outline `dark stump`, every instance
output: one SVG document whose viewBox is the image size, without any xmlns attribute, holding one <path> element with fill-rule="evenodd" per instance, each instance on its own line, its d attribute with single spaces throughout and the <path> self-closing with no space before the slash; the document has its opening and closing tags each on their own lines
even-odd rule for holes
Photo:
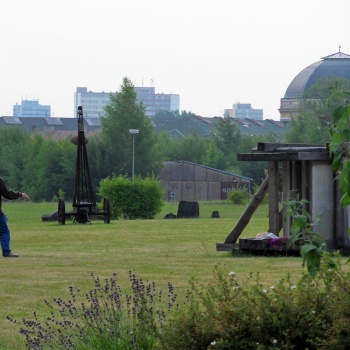
<svg viewBox="0 0 350 350">
<path fill-rule="evenodd" d="M 211 215 L 211 218 L 220 218 L 219 211 L 213 211 Z"/>
<path fill-rule="evenodd" d="M 165 215 L 164 219 L 175 219 L 178 217 L 176 215 L 172 213 L 169 213 Z"/>
<path fill-rule="evenodd" d="M 180 201 L 179 204 L 178 209 L 177 218 L 194 218 L 199 217 L 199 206 L 198 202 Z"/>
</svg>

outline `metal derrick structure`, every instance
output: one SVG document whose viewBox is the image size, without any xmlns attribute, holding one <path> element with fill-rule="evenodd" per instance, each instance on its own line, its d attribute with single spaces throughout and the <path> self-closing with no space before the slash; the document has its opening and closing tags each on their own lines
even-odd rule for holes
<svg viewBox="0 0 350 350">
<path fill-rule="evenodd" d="M 83 223 L 90 222 L 90 217 L 93 216 L 103 217 L 105 223 L 110 223 L 110 209 L 108 197 L 104 197 L 103 202 L 103 209 L 101 212 L 97 206 L 95 196 L 93 190 L 88 161 L 86 145 L 87 143 L 87 139 L 84 132 L 84 126 L 83 109 L 80 105 L 77 112 L 78 130 L 78 135 L 72 138 L 72 142 L 77 145 L 76 171 L 75 182 L 75 187 L 73 201 L 73 210 L 66 213 L 64 197 L 59 199 L 58 208 L 58 224 L 65 224 L 66 218 L 70 218 L 73 217 L 73 221 L 77 221 L 79 223 Z"/>
</svg>

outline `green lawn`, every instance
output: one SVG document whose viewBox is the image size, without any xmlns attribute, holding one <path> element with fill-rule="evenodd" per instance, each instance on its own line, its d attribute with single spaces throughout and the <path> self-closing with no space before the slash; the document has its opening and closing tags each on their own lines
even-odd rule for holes
<svg viewBox="0 0 350 350">
<path fill-rule="evenodd" d="M 19 326 L 11 323 L 5 319 L 7 315 L 18 320 L 24 317 L 30 318 L 34 310 L 40 315 L 45 315 L 48 311 L 43 300 L 51 300 L 55 297 L 69 298 L 68 287 L 71 286 L 88 291 L 93 287 L 91 273 L 103 278 L 112 276 L 114 272 L 118 273 L 120 284 L 128 288 L 128 272 L 132 271 L 138 277 L 155 282 L 160 289 L 165 289 L 167 282 L 171 282 L 180 294 L 186 290 L 192 277 L 203 283 L 209 281 L 215 265 L 220 265 L 229 272 L 235 271 L 239 280 L 244 281 L 250 272 L 259 272 L 264 283 L 271 286 L 289 272 L 297 279 L 302 273 L 300 258 L 278 257 L 233 257 L 229 252 L 216 252 L 216 243 L 223 243 L 229 233 L 244 210 L 246 206 L 234 206 L 225 202 L 200 203 L 200 218 L 167 220 L 163 219 L 166 213 L 177 213 L 177 204 L 166 203 L 161 213 L 155 220 L 114 220 L 108 225 L 96 220 L 91 224 L 80 224 L 69 221 L 64 225 L 60 225 L 55 222 L 46 223 L 41 221 L 41 215 L 53 212 L 58 207 L 56 203 L 10 203 L 3 204 L 3 209 L 7 215 L 12 238 L 12 250 L 21 256 L 17 259 L 9 259 L 1 258 L 2 270 L 1 274 L 0 349 L 24 349 L 24 341 L 18 334 Z M 241 237 L 255 237 L 257 233 L 266 231 L 268 226 L 267 206 L 262 206 L 257 211 Z M 220 219 L 211 219 L 210 214 L 217 209 L 220 214 Z M 66 210 L 70 210 L 70 203 L 66 204 Z"/>
</svg>

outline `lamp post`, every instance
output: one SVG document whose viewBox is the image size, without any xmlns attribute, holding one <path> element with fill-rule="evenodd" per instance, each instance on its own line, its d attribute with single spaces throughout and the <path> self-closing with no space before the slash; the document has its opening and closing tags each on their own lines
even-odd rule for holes
<svg viewBox="0 0 350 350">
<path fill-rule="evenodd" d="M 139 130 L 137 129 L 129 129 L 129 133 L 132 134 L 133 138 L 133 144 L 132 161 L 132 183 L 134 183 L 134 166 L 135 150 L 135 135 L 139 133 Z"/>
</svg>

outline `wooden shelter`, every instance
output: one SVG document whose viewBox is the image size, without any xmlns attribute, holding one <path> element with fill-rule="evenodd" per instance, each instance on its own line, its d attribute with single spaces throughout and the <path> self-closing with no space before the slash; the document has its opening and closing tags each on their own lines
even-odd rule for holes
<svg viewBox="0 0 350 350">
<path fill-rule="evenodd" d="M 345 253 L 350 252 L 350 239 L 348 233 L 350 218 L 350 208 L 342 208 L 340 204 L 341 195 L 332 168 L 332 160 L 328 149 L 325 145 L 258 143 L 257 148 L 250 153 L 237 155 L 239 161 L 267 161 L 268 167 L 268 175 L 246 210 L 224 242 L 217 244 L 217 251 L 231 250 L 238 247 L 237 240 L 253 214 L 256 208 L 261 202 L 265 193 L 269 192 L 269 226 L 266 230 L 278 236 L 288 237 L 290 233 L 290 221 L 284 222 L 283 217 L 287 207 L 287 203 L 298 195 L 300 199 L 304 199 L 308 201 L 304 208 L 312 215 L 312 221 L 317 223 L 313 227 L 314 232 L 324 237 L 328 250 L 340 250 Z M 262 243 L 251 239 L 251 248 Z M 241 245 L 247 244 L 247 239 Z"/>
<path fill-rule="evenodd" d="M 166 189 L 166 200 L 187 201 L 212 200 L 222 200 L 227 199 L 227 194 L 234 189 L 246 187 L 249 191 L 252 179 L 239 175 L 182 160 L 183 161 L 169 162 L 167 163 L 159 176 L 160 181 Z"/>
</svg>

